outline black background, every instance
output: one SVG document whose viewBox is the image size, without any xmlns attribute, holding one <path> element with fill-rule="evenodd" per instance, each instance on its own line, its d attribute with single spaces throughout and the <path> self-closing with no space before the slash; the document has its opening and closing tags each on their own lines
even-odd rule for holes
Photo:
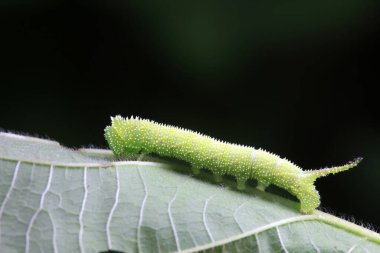
<svg viewBox="0 0 380 253">
<path fill-rule="evenodd" d="M 352 171 L 318 180 L 317 187 L 322 197 L 322 206 L 329 211 L 378 227 L 380 223 L 380 135 L 378 78 L 380 53 L 379 46 L 380 11 L 378 1 L 363 0 L 343 1 L 319 1 L 312 3 L 301 1 L 152 1 L 41 1 L 3 1 L 0 5 L 1 36 L 0 61 L 0 126 L 7 131 L 20 132 L 54 139 L 69 147 L 95 146 L 106 147 L 102 132 L 111 116 L 119 114 L 126 116 L 135 115 L 195 130 L 228 141 L 263 148 L 287 158 L 306 169 L 343 164 L 361 155 L 365 160 Z"/>
</svg>

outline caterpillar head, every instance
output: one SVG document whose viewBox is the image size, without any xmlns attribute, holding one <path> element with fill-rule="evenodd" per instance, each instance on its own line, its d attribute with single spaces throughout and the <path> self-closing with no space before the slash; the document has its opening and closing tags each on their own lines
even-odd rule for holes
<svg viewBox="0 0 380 253">
<path fill-rule="evenodd" d="M 119 156 L 126 153 L 139 153 L 142 149 L 142 147 L 138 137 L 138 120 L 132 119 L 134 118 L 128 119 L 123 119 L 120 115 L 115 117 L 111 117 L 111 126 L 107 126 L 105 129 L 105 137 L 110 147 L 115 154 Z"/>
</svg>

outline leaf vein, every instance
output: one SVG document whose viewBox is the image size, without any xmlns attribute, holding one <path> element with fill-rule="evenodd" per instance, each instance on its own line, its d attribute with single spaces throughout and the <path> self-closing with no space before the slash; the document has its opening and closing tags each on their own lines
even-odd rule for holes
<svg viewBox="0 0 380 253">
<path fill-rule="evenodd" d="M 169 218 L 173 232 L 176 244 L 177 251 L 181 251 L 180 246 L 178 235 L 175 226 L 174 220 L 172 215 L 171 208 L 172 205 L 176 199 L 178 191 L 178 188 L 174 196 L 170 201 L 168 205 L 168 212 Z"/>
<path fill-rule="evenodd" d="M 212 196 L 208 198 L 205 202 L 202 214 L 203 218 L 203 222 L 208 235 L 212 242 L 214 242 L 215 241 L 207 224 L 206 216 L 206 212 L 207 206 L 209 202 L 215 195 L 212 195 Z"/>
<path fill-rule="evenodd" d="M 138 172 L 142 182 L 144 189 L 144 197 L 141 206 L 140 210 L 139 219 L 137 230 L 137 240 L 138 252 L 142 252 L 141 243 L 141 237 L 140 239 L 141 234 L 141 230 L 143 219 L 144 210 L 146 202 L 148 196 L 148 192 L 146 184 L 142 175 L 140 167 L 138 167 Z M 138 158 L 140 159 L 143 157 L 141 156 Z"/>
<path fill-rule="evenodd" d="M 51 164 L 49 172 L 49 176 L 47 184 L 41 196 L 40 203 L 39 207 L 33 215 L 30 222 L 29 222 L 26 233 L 26 237 L 25 252 L 27 253 L 29 252 L 30 242 L 30 234 L 34 223 L 38 215 L 41 211 L 43 209 L 43 205 L 45 200 L 45 197 L 50 188 L 51 184 L 54 167 Z"/>
<path fill-rule="evenodd" d="M 6 204 L 9 201 L 10 197 L 11 194 L 15 186 L 15 184 L 19 169 L 21 162 L 22 161 L 18 161 L 15 168 L 11 184 L 8 190 L 4 200 L 3 201 L 0 207 L 0 225 L 1 223 L 1 219 L 3 215 Z M 2 238 L 1 233 L 2 235 L 1 228 L 1 224 L 0 227 L 0 243 Z"/>
<path fill-rule="evenodd" d="M 107 245 L 109 250 L 113 249 L 112 248 L 112 242 L 110 228 L 111 222 L 115 211 L 118 205 L 119 200 L 120 188 L 120 180 L 119 176 L 118 167 L 115 167 L 116 186 L 115 199 L 114 203 L 110 211 L 109 215 L 107 219 L 106 227 Z"/>
<path fill-rule="evenodd" d="M 81 208 L 79 216 L 79 222 L 80 226 L 79 235 L 79 240 L 80 252 L 85 252 L 83 242 L 83 228 L 84 230 L 83 218 L 85 207 L 87 200 L 88 193 L 87 182 L 87 167 L 84 167 L 83 186 L 84 184 L 84 194 Z"/>
<path fill-rule="evenodd" d="M 289 253 L 286 248 L 283 240 L 280 233 L 279 228 L 277 225 L 275 228 L 280 242 L 281 246 L 283 249 L 285 253 Z"/>
</svg>

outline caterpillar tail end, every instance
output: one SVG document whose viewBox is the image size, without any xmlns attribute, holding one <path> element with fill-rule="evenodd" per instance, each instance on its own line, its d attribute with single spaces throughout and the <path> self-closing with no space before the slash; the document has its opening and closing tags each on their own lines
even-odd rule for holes
<svg viewBox="0 0 380 253">
<path fill-rule="evenodd" d="M 318 170 L 310 171 L 307 172 L 308 176 L 314 181 L 318 178 L 326 176 L 330 174 L 335 174 L 340 172 L 345 171 L 357 166 L 363 159 L 364 158 L 358 157 L 352 161 L 342 166 L 338 166 L 330 168 L 326 168 Z"/>
</svg>

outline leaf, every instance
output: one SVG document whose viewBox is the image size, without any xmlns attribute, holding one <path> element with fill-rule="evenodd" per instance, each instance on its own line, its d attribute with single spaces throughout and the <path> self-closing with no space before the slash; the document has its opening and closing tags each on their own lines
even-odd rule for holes
<svg viewBox="0 0 380 253">
<path fill-rule="evenodd" d="M 246 192 L 237 191 L 232 180 L 225 179 L 223 187 L 210 182 L 211 175 L 204 173 L 202 178 L 197 178 L 190 175 L 188 166 L 175 161 L 170 162 L 146 156 L 129 157 L 139 161 L 116 161 L 110 151 L 102 150 L 72 150 L 62 147 L 56 142 L 4 133 L 0 133 L 0 252 L 101 252 L 111 250 L 121 252 L 171 252 L 175 251 L 194 252 L 203 250 L 216 252 L 380 252 L 380 235 L 367 229 L 317 210 L 312 215 L 304 215 L 298 212 L 298 204 L 270 193 L 262 192 L 251 188 Z"/>
</svg>

